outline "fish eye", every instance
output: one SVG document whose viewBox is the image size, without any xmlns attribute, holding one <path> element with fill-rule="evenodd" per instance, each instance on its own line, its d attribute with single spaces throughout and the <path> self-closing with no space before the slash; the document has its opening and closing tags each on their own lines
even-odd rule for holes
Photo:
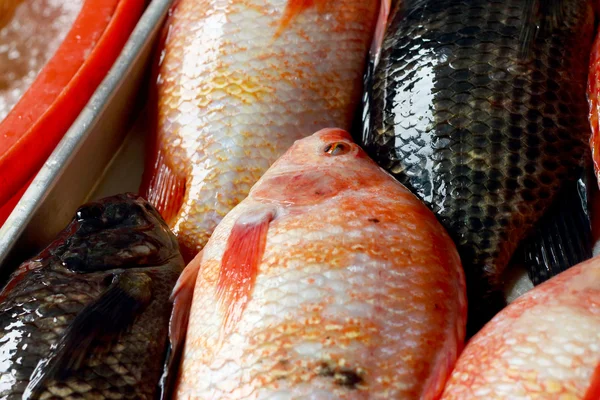
<svg viewBox="0 0 600 400">
<path fill-rule="evenodd" d="M 348 153 L 351 149 L 350 145 L 347 144 L 342 142 L 334 142 L 336 143 L 331 143 L 326 146 L 325 145 L 324 152 L 327 154 L 334 156 L 342 155 Z"/>
<path fill-rule="evenodd" d="M 94 219 L 99 219 L 102 217 L 104 210 L 104 206 L 97 204 L 88 204 L 90 205 L 85 205 L 79 208 L 76 213 L 76 217 L 78 221 L 84 221 Z"/>
</svg>

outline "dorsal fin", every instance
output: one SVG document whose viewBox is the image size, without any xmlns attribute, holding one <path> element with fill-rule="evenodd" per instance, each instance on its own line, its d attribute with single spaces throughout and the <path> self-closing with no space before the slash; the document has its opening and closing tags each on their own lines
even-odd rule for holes
<svg viewBox="0 0 600 400">
<path fill-rule="evenodd" d="M 288 0 L 287 4 L 280 22 L 278 29 L 275 34 L 275 38 L 281 35 L 281 34 L 291 23 L 296 17 L 308 9 L 314 7 L 316 7 L 319 12 L 322 12 L 327 4 L 331 0 Z"/>
</svg>

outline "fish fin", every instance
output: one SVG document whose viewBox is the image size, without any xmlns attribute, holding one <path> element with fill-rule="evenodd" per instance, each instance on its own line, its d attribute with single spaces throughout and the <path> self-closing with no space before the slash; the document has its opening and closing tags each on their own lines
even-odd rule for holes
<svg viewBox="0 0 600 400">
<path fill-rule="evenodd" d="M 372 42 L 370 50 L 370 59 L 373 63 L 374 66 L 377 66 L 388 22 L 388 18 L 390 13 L 391 5 L 391 0 L 380 0 L 380 9 Z"/>
<path fill-rule="evenodd" d="M 282 17 L 278 28 L 274 36 L 276 38 L 282 34 L 284 30 L 288 28 L 292 21 L 299 15 L 308 9 L 316 6 L 319 12 L 323 12 L 329 0 L 287 0 L 287 4 Z"/>
<path fill-rule="evenodd" d="M 176 302 L 178 298 L 181 298 L 187 296 L 183 292 L 191 289 L 193 290 L 199 270 L 203 253 L 202 249 L 186 267 L 183 271 L 175 285 L 172 292 L 171 297 L 172 301 Z"/>
<path fill-rule="evenodd" d="M 554 203 L 540 220 L 528 238 L 523 242 L 522 247 L 524 264 L 534 285 L 539 284 L 568 269 L 573 266 L 592 257 L 593 244 L 589 208 L 589 188 L 590 181 L 586 176 L 569 184 Z"/>
<path fill-rule="evenodd" d="M 587 390 L 583 400 L 596 400 L 600 399 L 600 363 L 598 363 L 595 369 L 592 374 L 590 386 Z"/>
<path fill-rule="evenodd" d="M 224 327 L 227 331 L 238 321 L 249 299 L 265 248 L 269 224 L 274 219 L 275 213 L 273 208 L 259 211 L 251 211 L 241 215 L 236 221 L 230 233 L 221 263 L 216 294 L 218 301 L 224 309 L 225 315 Z"/>
<path fill-rule="evenodd" d="M 136 318 L 152 300 L 152 280 L 147 274 L 138 272 L 126 271 L 113 276 L 112 281 L 108 287 L 99 298 L 81 310 L 69 325 L 58 342 L 52 346 L 49 355 L 40 361 L 33 372 L 29 383 L 23 395 L 23 399 L 38 398 L 46 383 L 51 380 L 63 380 L 69 377 L 75 371 L 79 369 L 90 355 L 104 352 L 122 333 L 128 329 Z"/>
<path fill-rule="evenodd" d="M 192 261 L 186 267 L 179 278 L 172 292 L 171 299 L 174 303 L 169 326 L 169 347 L 162 377 L 160 383 L 160 400 L 170 399 L 177 381 L 179 368 L 184 347 L 191 309 L 196 281 L 200 269 L 203 251 L 200 251 Z"/>
<path fill-rule="evenodd" d="M 147 200 L 156 208 L 167 223 L 171 224 L 179 211 L 183 203 L 186 190 L 186 182 L 185 178 L 178 175 L 167 163 L 163 150 L 159 150 L 154 154 L 158 154 L 149 172 L 152 176 L 144 180 L 148 183 L 142 187 L 141 191 Z"/>
<path fill-rule="evenodd" d="M 523 22 L 520 38 L 520 48 L 519 50 L 521 58 L 528 59 L 532 56 L 531 52 L 533 44 L 540 33 L 547 33 L 559 26 L 560 21 L 564 20 L 564 15 L 566 14 L 567 6 L 571 0 L 525 0 Z"/>
</svg>

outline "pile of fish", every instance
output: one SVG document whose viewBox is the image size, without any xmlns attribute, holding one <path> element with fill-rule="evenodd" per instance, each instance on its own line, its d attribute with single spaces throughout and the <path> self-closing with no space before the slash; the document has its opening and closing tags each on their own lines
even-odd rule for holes
<svg viewBox="0 0 600 400">
<path fill-rule="evenodd" d="M 175 398 L 180 399 L 600 399 L 600 258 L 593 258 L 593 220 L 600 167 L 600 105 L 600 37 L 594 45 L 597 16 L 593 0 L 251 0 L 178 0 L 171 9 L 154 68 L 153 125 L 141 195 L 123 194 L 84 205 L 57 239 L 15 271 L 0 294 L 0 394 L 7 399 Z M 530 290 L 521 296 L 509 292 L 517 280 Z"/>
</svg>

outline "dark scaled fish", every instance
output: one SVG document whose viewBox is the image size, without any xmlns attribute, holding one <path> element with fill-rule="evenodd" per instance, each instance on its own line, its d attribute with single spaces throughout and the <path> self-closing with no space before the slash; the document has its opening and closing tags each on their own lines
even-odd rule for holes
<svg viewBox="0 0 600 400">
<path fill-rule="evenodd" d="M 476 330 L 505 304 L 500 292 L 505 269 L 518 246 L 525 240 L 541 217 L 564 193 L 566 185 L 577 191 L 576 179 L 585 168 L 590 131 L 587 119 L 586 88 L 587 70 L 594 29 L 594 13 L 591 0 L 402 0 L 392 5 L 378 63 L 371 69 L 364 98 L 363 127 L 358 140 L 372 157 L 431 207 L 457 243 L 466 272 L 470 307 L 469 332 Z M 567 217 L 558 215 L 558 222 L 547 220 L 543 235 L 556 238 L 583 235 L 572 248 L 581 252 L 567 258 L 566 240 L 544 240 L 529 246 L 522 245 L 531 269 L 544 268 L 544 262 L 559 264 L 559 271 L 590 256 L 590 246 L 578 246 L 589 241 L 589 218 L 577 211 L 575 223 L 568 225 L 562 223 Z M 575 200 L 572 207 L 584 207 L 579 195 L 567 195 Z M 552 254 L 551 260 L 544 260 L 543 254 Z"/>
<path fill-rule="evenodd" d="M 171 308 L 170 293 L 184 265 L 175 238 L 155 209 L 137 196 L 127 194 L 107 198 L 81 207 L 73 220 L 57 239 L 37 256 L 21 265 L 0 294 L 0 399 L 156 399 L 166 353 Z"/>
</svg>

